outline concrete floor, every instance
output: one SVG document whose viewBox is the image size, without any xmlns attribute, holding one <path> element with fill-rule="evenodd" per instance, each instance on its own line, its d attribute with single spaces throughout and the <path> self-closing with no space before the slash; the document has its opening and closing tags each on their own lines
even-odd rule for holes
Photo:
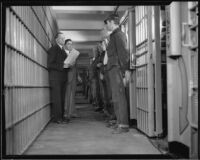
<svg viewBox="0 0 200 160">
<path fill-rule="evenodd" d="M 44 154 L 49 155 L 59 154 L 63 155 L 67 155 L 71 154 L 75 155 L 82 154 L 144 154 L 162 154 L 151 144 L 146 136 L 140 133 L 135 129 L 131 128 L 128 133 L 119 134 L 115 135 L 111 134 L 112 129 L 105 127 L 105 124 L 103 114 L 98 112 L 94 112 L 93 106 L 86 104 L 77 106 L 79 114 L 82 117 L 78 118 L 72 119 L 69 124 L 60 124 L 50 123 L 46 128 L 36 140 L 25 153 L 25 155 L 40 155 Z"/>
</svg>

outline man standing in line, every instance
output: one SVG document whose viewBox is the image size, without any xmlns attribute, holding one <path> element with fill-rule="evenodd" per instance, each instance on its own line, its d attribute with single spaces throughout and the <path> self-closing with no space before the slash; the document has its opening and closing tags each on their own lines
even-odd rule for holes
<svg viewBox="0 0 200 160">
<path fill-rule="evenodd" d="M 65 115 L 66 119 L 70 120 L 70 118 L 75 118 L 79 117 L 77 113 L 77 111 L 75 107 L 75 100 L 76 82 L 76 76 L 77 72 L 76 65 L 76 60 L 70 64 L 64 64 L 66 65 L 64 67 L 68 70 L 67 75 L 68 78 L 66 86 L 65 103 Z M 72 41 L 71 39 L 67 39 L 66 41 L 65 39 L 65 51 L 68 55 L 72 54 L 76 54 L 77 55 L 76 59 L 80 53 L 72 47 Z"/>
<path fill-rule="evenodd" d="M 50 89 L 50 94 L 52 105 L 52 114 L 54 118 L 54 122 L 57 123 L 66 123 L 69 122 L 64 119 L 64 102 L 65 92 L 67 77 L 67 70 L 64 69 L 64 60 L 65 60 L 67 56 L 63 48 L 64 43 L 65 39 L 64 34 L 60 32 L 59 31 L 55 37 L 56 44 L 49 49 L 48 52 L 47 66 L 49 71 L 49 79 L 51 90 Z"/>
<path fill-rule="evenodd" d="M 94 50 L 94 58 L 92 63 L 91 65 L 93 74 L 92 72 L 92 74 L 94 85 L 93 84 L 94 89 L 93 87 L 94 91 L 94 101 L 95 111 L 97 111 L 98 112 L 103 110 L 103 106 L 102 99 L 100 92 L 101 89 L 100 84 L 100 78 L 99 74 L 100 70 L 98 66 L 96 65 L 99 63 L 100 55 L 98 47 L 99 44 L 98 43 Z"/>
<path fill-rule="evenodd" d="M 119 26 L 119 22 L 120 20 L 118 15 L 114 14 L 111 14 L 104 22 L 108 31 L 113 31 L 110 35 L 110 41 L 107 48 L 107 52 L 108 58 L 107 67 L 109 75 L 110 82 L 112 93 L 112 100 L 114 105 L 114 109 L 117 119 L 117 123 L 114 128 L 113 134 L 117 134 L 130 131 L 129 130 L 128 117 L 128 110 L 127 101 L 125 95 L 125 88 L 123 83 L 123 79 L 124 75 L 128 80 L 130 77 L 130 72 L 128 71 L 129 65 L 129 56 L 128 51 L 126 47 L 126 37 L 124 33 L 120 30 Z"/>
</svg>

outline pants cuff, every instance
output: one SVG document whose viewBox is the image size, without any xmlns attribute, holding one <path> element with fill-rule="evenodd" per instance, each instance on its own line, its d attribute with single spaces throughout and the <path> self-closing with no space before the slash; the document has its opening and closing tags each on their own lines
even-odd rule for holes
<svg viewBox="0 0 200 160">
<path fill-rule="evenodd" d="M 118 126 L 122 128 L 129 128 L 129 125 L 123 124 L 119 124 Z"/>
</svg>

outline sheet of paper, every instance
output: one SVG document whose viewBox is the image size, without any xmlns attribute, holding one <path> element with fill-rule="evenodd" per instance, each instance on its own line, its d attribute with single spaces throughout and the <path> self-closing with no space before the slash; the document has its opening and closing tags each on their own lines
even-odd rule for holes
<svg viewBox="0 0 200 160">
<path fill-rule="evenodd" d="M 73 65 L 75 62 L 80 53 L 80 52 L 74 49 L 73 49 L 66 59 L 65 58 L 64 64 L 69 65 Z"/>
</svg>

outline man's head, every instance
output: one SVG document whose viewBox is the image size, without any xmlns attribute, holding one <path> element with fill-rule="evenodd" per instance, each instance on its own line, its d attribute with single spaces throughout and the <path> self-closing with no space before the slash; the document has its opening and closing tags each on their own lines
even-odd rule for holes
<svg viewBox="0 0 200 160">
<path fill-rule="evenodd" d="M 112 15 L 108 16 L 108 18 L 104 20 L 104 25 L 105 23 L 106 28 L 108 31 L 112 31 L 118 27 L 120 23 L 120 19 L 118 15 L 116 14 L 110 14 Z"/>
<path fill-rule="evenodd" d="M 58 32 L 55 37 L 56 42 L 60 45 L 64 45 L 65 39 L 65 37 L 63 33 L 62 32 Z"/>
<path fill-rule="evenodd" d="M 73 49 L 72 44 L 72 40 L 70 39 L 66 39 L 65 42 L 65 49 L 69 50 L 70 51 Z"/>
</svg>

